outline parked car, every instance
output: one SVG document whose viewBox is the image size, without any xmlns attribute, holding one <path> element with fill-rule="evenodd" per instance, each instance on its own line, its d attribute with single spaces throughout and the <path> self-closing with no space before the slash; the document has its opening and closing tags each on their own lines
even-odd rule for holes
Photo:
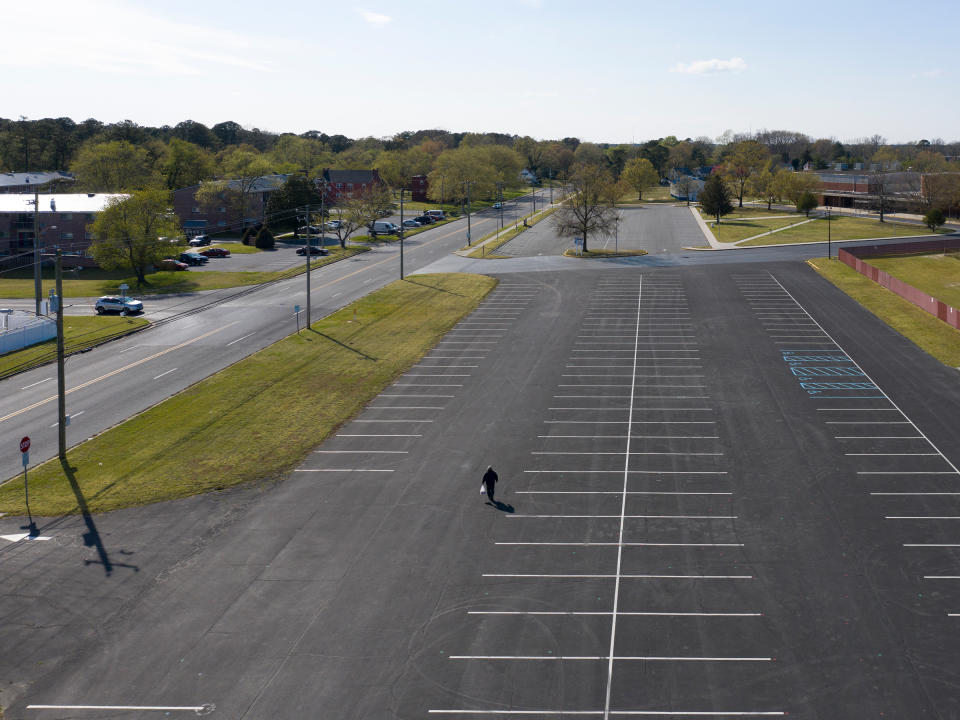
<svg viewBox="0 0 960 720">
<path fill-rule="evenodd" d="M 197 235 L 190 239 L 188 243 L 190 246 L 195 247 L 210 245 L 211 241 L 210 237 L 206 235 Z"/>
<path fill-rule="evenodd" d="M 230 257 L 231 254 L 229 250 L 221 247 L 210 247 L 197 251 L 197 253 L 206 257 Z"/>
<path fill-rule="evenodd" d="M 378 211 L 378 217 L 388 217 L 395 212 L 391 209 L 387 208 L 383 208 Z"/>
<path fill-rule="evenodd" d="M 391 222 L 385 221 L 375 221 L 368 226 L 371 236 L 375 237 L 379 234 L 397 234 L 401 228 L 397 225 Z"/>
<path fill-rule="evenodd" d="M 296 254 L 300 255 L 305 256 L 309 253 L 311 255 L 326 255 L 330 253 L 324 248 L 311 245 L 307 246 L 300 247 L 296 250 Z"/>
<path fill-rule="evenodd" d="M 437 221 L 429 215 L 422 215 L 413 218 L 422 225 L 432 224 Z"/>
<path fill-rule="evenodd" d="M 422 223 L 415 219 L 407 219 L 402 222 L 403 227 L 410 228 L 417 228 L 422 226 Z"/>
<path fill-rule="evenodd" d="M 342 222 L 339 220 L 330 220 L 325 223 L 325 228 L 331 230 L 337 230 L 342 226 Z"/>
<path fill-rule="evenodd" d="M 131 298 L 123 296 L 102 296 L 96 301 L 95 308 L 97 314 L 102 314 L 108 312 L 113 312 L 130 314 L 143 313 L 143 305 L 141 301 Z"/>
<path fill-rule="evenodd" d="M 157 270 L 174 271 L 184 271 L 188 269 L 188 265 L 173 258 L 165 258 L 155 265 Z"/>
<path fill-rule="evenodd" d="M 495 202 L 492 206 L 493 209 L 501 209 L 504 205 L 504 203 L 500 202 Z"/>
<path fill-rule="evenodd" d="M 428 215 L 433 218 L 437 221 L 444 220 L 445 216 L 444 211 L 439 209 L 432 209 L 425 211 L 424 215 Z"/>
<path fill-rule="evenodd" d="M 190 265 L 201 265 L 209 262 L 209 258 L 196 252 L 191 252 L 182 252 L 178 257 L 179 260 Z"/>
</svg>

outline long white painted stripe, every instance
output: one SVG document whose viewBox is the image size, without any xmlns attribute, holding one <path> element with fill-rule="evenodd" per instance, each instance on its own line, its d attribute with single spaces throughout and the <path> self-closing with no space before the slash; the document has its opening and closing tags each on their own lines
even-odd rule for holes
<svg viewBox="0 0 960 720">
<path fill-rule="evenodd" d="M 338 433 L 336 437 L 422 437 L 422 434 L 354 434 Z"/>
<path fill-rule="evenodd" d="M 622 452 L 608 452 L 590 451 L 586 452 L 564 451 L 532 451 L 531 455 L 622 455 Z M 643 455 L 700 456 L 721 456 L 725 453 L 681 452 L 630 452 L 629 454 L 634 456 Z"/>
<path fill-rule="evenodd" d="M 931 543 L 927 544 L 923 543 L 906 543 L 902 545 L 905 547 L 960 547 L 960 543 L 948 544 L 937 544 Z"/>
<path fill-rule="evenodd" d="M 960 520 L 960 516 L 885 516 L 885 519 L 906 520 Z"/>
<path fill-rule="evenodd" d="M 738 516 L 713 515 L 649 515 L 645 514 L 617 515 L 585 515 L 571 514 L 567 515 L 551 514 L 523 514 L 507 513 L 505 517 L 517 519 L 542 519 L 547 518 L 570 519 L 595 518 L 600 519 L 622 518 L 657 519 L 738 519 Z"/>
<path fill-rule="evenodd" d="M 711 492 L 665 491 L 628 491 L 628 495 L 692 495 L 696 496 L 705 495 L 732 495 L 732 492 Z M 619 495 L 622 491 L 564 491 L 542 490 L 529 490 L 525 491 L 515 491 L 515 494 L 555 494 L 578 495 L 609 494 Z"/>
<path fill-rule="evenodd" d="M 631 579 L 754 579 L 752 575 L 676 575 L 654 574 L 531 574 L 484 573 L 483 577 L 517 578 L 592 579 L 616 579 L 619 585 L 619 578 Z"/>
<path fill-rule="evenodd" d="M 27 385 L 21 388 L 21 390 L 26 390 L 54 379 L 50 377 Z"/>
<path fill-rule="evenodd" d="M 349 473 L 355 472 L 360 473 L 391 473 L 395 471 L 392 469 L 362 469 L 326 468 L 324 469 L 295 469 L 294 472 L 326 472 Z"/>
<path fill-rule="evenodd" d="M 431 423 L 434 421 L 428 419 L 424 420 L 406 419 L 377 420 L 368 420 L 358 419 L 351 421 L 355 423 Z"/>
<path fill-rule="evenodd" d="M 313 452 L 317 454 L 408 454 L 408 451 L 404 450 L 314 450 Z"/>
<path fill-rule="evenodd" d="M 256 334 L 256 331 L 248 334 L 226 344 L 226 347 L 229 347 L 246 339 L 250 337 L 254 334 Z"/>
<path fill-rule="evenodd" d="M 601 611 L 468 611 L 467 615 L 508 615 L 563 616 L 611 616 L 613 612 Z M 624 616 L 678 617 L 762 617 L 763 613 L 716 613 L 694 612 L 630 612 L 622 611 L 617 614 Z"/>
<path fill-rule="evenodd" d="M 33 704 L 26 706 L 27 710 L 68 710 L 91 711 L 157 711 L 168 712 L 187 711 L 204 715 L 212 712 L 216 707 L 212 704 L 197 706 L 135 706 L 113 705 L 47 705 Z"/>
<path fill-rule="evenodd" d="M 679 662 L 733 662 L 737 661 L 754 662 L 773 662 L 773 657 L 726 657 L 718 656 L 710 657 L 688 656 L 564 656 L 542 655 L 450 655 L 450 660 L 533 660 L 556 661 L 654 661 Z"/>
<path fill-rule="evenodd" d="M 676 471 L 642 470 L 628 470 L 627 473 L 638 474 L 671 475 L 726 475 L 728 471 Z M 525 473 L 596 473 L 600 474 L 611 473 L 619 473 L 619 470 L 585 470 L 571 469 L 569 470 L 524 470 Z"/>
<path fill-rule="evenodd" d="M 156 380 L 176 371 L 179 368 L 174 368 L 172 369 L 167 371 L 159 375 L 154 377 L 153 380 Z"/>
<path fill-rule="evenodd" d="M 545 542 L 523 541 L 505 542 L 495 542 L 494 545 L 515 546 L 593 546 L 614 547 L 618 546 L 618 543 L 610 542 Z M 664 543 L 642 542 L 625 542 L 621 545 L 632 547 L 743 547 L 744 543 Z"/>
</svg>

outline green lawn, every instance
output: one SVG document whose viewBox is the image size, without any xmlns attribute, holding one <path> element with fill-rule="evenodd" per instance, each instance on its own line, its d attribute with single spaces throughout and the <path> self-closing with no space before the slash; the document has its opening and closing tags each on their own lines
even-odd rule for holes
<svg viewBox="0 0 960 720">
<path fill-rule="evenodd" d="M 877 220 L 834 215 L 830 221 L 832 239 L 837 241 L 846 240 L 925 235 L 931 235 L 927 227 L 889 222 L 881 223 Z M 765 237 L 743 242 L 740 247 L 778 244 L 827 241 L 827 219 L 821 218 L 809 223 Z"/>
<path fill-rule="evenodd" d="M 299 464 L 313 448 L 362 409 L 374 397 L 424 355 L 461 318 L 475 308 L 497 282 L 479 274 L 419 275 L 394 283 L 313 324 L 310 329 L 284 339 L 69 451 L 69 475 L 56 459 L 30 470 L 30 502 L 33 515 L 46 516 L 78 512 L 78 497 L 94 513 L 208 492 L 248 481 L 274 480 Z M 0 511 L 15 514 L 25 513 L 23 482 L 19 475 L 0 487 Z"/>
<path fill-rule="evenodd" d="M 721 242 L 735 242 L 767 232 L 802 222 L 807 219 L 802 215 L 791 215 L 787 217 L 777 217 L 768 213 L 760 214 L 740 211 L 723 217 L 720 224 L 716 224 L 715 219 L 704 216 L 704 220 L 715 236 Z M 768 238 L 757 239 L 757 243 Z M 769 238 L 776 238 L 780 233 Z"/>
<path fill-rule="evenodd" d="M 237 242 L 235 243 L 224 243 L 211 245 L 211 247 L 220 247 L 230 251 L 233 254 L 250 254 L 259 253 L 264 251 L 252 245 L 244 245 L 241 243 Z"/>
<path fill-rule="evenodd" d="M 128 334 L 148 325 L 148 321 L 142 318 L 114 316 L 64 316 L 64 330 L 65 352 L 70 353 L 92 346 L 107 339 L 113 339 Z M 51 361 L 56 358 L 56 340 L 52 339 L 20 350 L 0 355 L 0 377 L 5 377 L 10 373 L 33 365 Z"/>
<path fill-rule="evenodd" d="M 131 287 L 129 294 L 137 296 L 156 294 L 189 292 L 252 285 L 303 272 L 303 266 L 287 271 L 244 271 L 240 272 L 220 271 L 199 272 L 183 271 L 163 271 L 147 275 L 148 285 L 137 287 L 136 280 L 124 271 L 107 271 L 96 269 L 84 269 L 75 278 L 73 273 L 64 273 L 63 292 L 65 297 L 90 297 L 118 293 L 120 284 L 125 283 Z M 34 284 L 32 270 L 19 270 L 3 274 L 0 278 L 0 298 L 32 298 L 34 294 Z M 332 248 L 329 256 L 315 256 L 311 262 L 316 266 L 321 266 L 366 251 L 366 248 L 349 248 L 345 249 Z M 44 268 L 42 272 L 43 294 L 45 298 L 54 286 L 53 270 Z"/>
<path fill-rule="evenodd" d="M 924 255 L 864 258 L 866 262 L 956 308 L 960 308 L 960 253 L 953 252 L 945 255 L 941 253 Z"/>
<path fill-rule="evenodd" d="M 837 260 L 819 259 L 808 261 L 814 269 L 895 330 L 909 339 L 922 349 L 948 366 L 960 367 L 960 332 L 923 310 L 869 279 Z"/>
<path fill-rule="evenodd" d="M 670 196 L 668 186 L 663 186 L 657 185 L 643 189 L 642 198 L 638 200 L 636 191 L 631 189 L 630 191 L 621 196 L 618 202 L 621 205 L 627 205 L 645 203 L 649 202 L 654 203 L 681 202 Z"/>
</svg>

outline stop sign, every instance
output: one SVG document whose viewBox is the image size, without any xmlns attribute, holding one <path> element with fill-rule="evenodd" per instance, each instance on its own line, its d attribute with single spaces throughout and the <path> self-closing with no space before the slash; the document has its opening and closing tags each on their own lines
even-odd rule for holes
<svg viewBox="0 0 960 720">
<path fill-rule="evenodd" d="M 29 437 L 26 436 L 21 439 L 20 444 L 20 450 L 23 454 L 29 450 L 31 442 Z"/>
</svg>

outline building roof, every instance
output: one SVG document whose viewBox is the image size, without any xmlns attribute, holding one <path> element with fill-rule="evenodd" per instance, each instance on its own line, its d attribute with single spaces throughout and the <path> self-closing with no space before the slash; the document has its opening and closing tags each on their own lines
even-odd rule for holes
<svg viewBox="0 0 960 720">
<path fill-rule="evenodd" d="M 379 176 L 375 170 L 365 169 L 344 169 L 340 170 L 332 169 L 325 169 L 323 172 L 323 177 L 327 182 L 338 183 L 368 184 L 373 182 L 375 179 L 379 180 Z"/>
<path fill-rule="evenodd" d="M 41 185 L 54 180 L 73 180 L 73 174 L 62 171 L 45 171 L 41 172 L 17 173 L 12 172 L 6 173 L 0 173 L 0 189 L 7 186 L 33 185 L 36 184 Z"/>
<path fill-rule="evenodd" d="M 69 212 L 88 213 L 102 211 L 111 199 L 129 197 L 125 194 L 89 193 L 79 193 L 75 194 L 39 194 L 39 209 L 41 214 L 56 212 L 60 213 Z M 17 193 L 15 194 L 0 194 L 0 213 L 33 213 L 34 193 Z M 55 207 L 51 208 L 51 201 L 55 203 Z"/>
<path fill-rule="evenodd" d="M 274 174 L 257 178 L 248 188 L 248 192 L 259 192 L 272 191 L 277 189 L 283 185 L 291 175 L 287 174 Z M 231 188 L 240 188 L 240 179 L 233 179 L 226 182 Z"/>
</svg>

